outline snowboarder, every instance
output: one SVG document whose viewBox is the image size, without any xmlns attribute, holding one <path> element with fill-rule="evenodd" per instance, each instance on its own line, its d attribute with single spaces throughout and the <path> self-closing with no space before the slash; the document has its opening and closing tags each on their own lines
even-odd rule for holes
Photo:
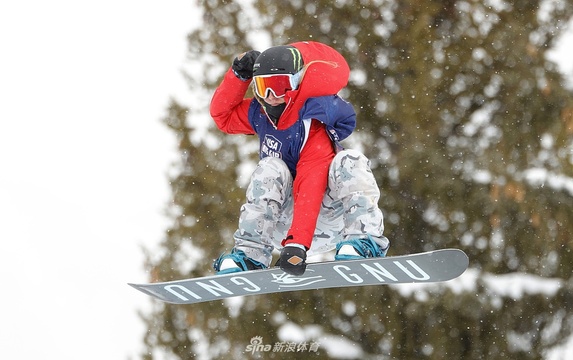
<svg viewBox="0 0 573 360">
<path fill-rule="evenodd" d="M 335 260 L 342 260 L 385 256 L 390 242 L 383 235 L 383 216 L 378 204 L 380 193 L 367 158 L 359 151 L 343 149 L 338 142 L 350 135 L 356 124 L 356 115 L 352 106 L 336 94 L 347 84 L 350 71 L 347 63 L 340 53 L 325 44 L 307 41 L 272 47 L 261 53 L 255 50 L 248 51 L 236 57 L 213 96 L 210 106 L 211 115 L 220 130 L 230 134 L 257 134 L 260 142 L 260 160 L 250 180 L 246 195 L 246 202 L 241 208 L 238 229 L 234 234 L 234 247 L 230 254 L 221 255 L 213 265 L 218 274 L 268 268 L 271 264 L 273 249 L 281 249 L 278 265 L 287 273 L 300 276 L 305 272 L 307 254 L 326 252 L 336 247 Z M 252 82 L 254 97 L 244 98 Z"/>
</svg>

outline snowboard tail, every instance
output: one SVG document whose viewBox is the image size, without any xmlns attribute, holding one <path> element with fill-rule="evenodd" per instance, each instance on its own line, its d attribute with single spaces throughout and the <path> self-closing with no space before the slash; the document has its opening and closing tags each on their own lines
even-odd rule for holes
<svg viewBox="0 0 573 360">
<path fill-rule="evenodd" d="M 208 301 L 219 300 L 236 296 L 254 295 L 302 290 L 310 290 L 345 287 L 414 283 L 429 283 L 447 281 L 458 277 L 467 269 L 469 262 L 467 255 L 459 249 L 444 249 L 435 251 L 399 256 L 342 261 L 333 261 L 308 264 L 304 275 L 300 276 L 289 275 L 278 268 L 240 272 L 236 273 L 148 284 L 128 284 L 154 298 L 173 304 L 190 304 Z"/>
</svg>

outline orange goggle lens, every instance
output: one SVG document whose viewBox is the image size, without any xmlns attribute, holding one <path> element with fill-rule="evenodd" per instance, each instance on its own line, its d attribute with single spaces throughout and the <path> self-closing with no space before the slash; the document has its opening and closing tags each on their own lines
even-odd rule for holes
<svg viewBox="0 0 573 360">
<path fill-rule="evenodd" d="M 254 76 L 254 85 L 256 94 L 263 99 L 269 96 L 269 92 L 272 92 L 275 97 L 281 98 L 285 96 L 286 92 L 293 89 L 292 80 L 293 75 L 287 74 L 282 74 L 280 75 L 258 76 Z"/>
</svg>

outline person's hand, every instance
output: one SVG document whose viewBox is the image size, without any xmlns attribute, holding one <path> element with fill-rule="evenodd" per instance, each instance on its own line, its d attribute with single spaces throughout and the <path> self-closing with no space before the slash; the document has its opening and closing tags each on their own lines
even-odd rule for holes
<svg viewBox="0 0 573 360">
<path fill-rule="evenodd" d="M 300 276 L 304 274 L 307 265 L 306 260 L 306 250 L 304 246 L 297 244 L 291 244 L 286 245 L 281 251 L 279 261 L 279 265 L 282 270 L 288 274 L 296 276 Z"/>
<path fill-rule="evenodd" d="M 251 50 L 237 56 L 234 60 L 232 64 L 232 69 L 236 76 L 243 81 L 247 81 L 253 78 L 253 66 L 257 58 L 260 54 L 260 52 L 255 50 Z"/>
</svg>

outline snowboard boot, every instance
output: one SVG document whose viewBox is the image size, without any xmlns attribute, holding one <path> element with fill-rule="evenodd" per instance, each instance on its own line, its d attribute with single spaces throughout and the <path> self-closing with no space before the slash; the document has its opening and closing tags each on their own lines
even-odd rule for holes
<svg viewBox="0 0 573 360">
<path fill-rule="evenodd" d="M 215 270 L 217 275 L 260 269 L 264 269 L 267 267 L 265 265 L 259 262 L 249 258 L 246 255 L 242 250 L 233 249 L 230 254 L 222 255 L 214 262 L 213 266 Z"/>
<path fill-rule="evenodd" d="M 375 257 L 384 257 L 386 254 L 389 247 L 389 242 L 387 238 L 383 237 L 377 242 L 369 235 L 364 239 L 359 238 L 346 240 L 337 244 L 336 251 L 335 260 L 351 260 Z"/>
</svg>

